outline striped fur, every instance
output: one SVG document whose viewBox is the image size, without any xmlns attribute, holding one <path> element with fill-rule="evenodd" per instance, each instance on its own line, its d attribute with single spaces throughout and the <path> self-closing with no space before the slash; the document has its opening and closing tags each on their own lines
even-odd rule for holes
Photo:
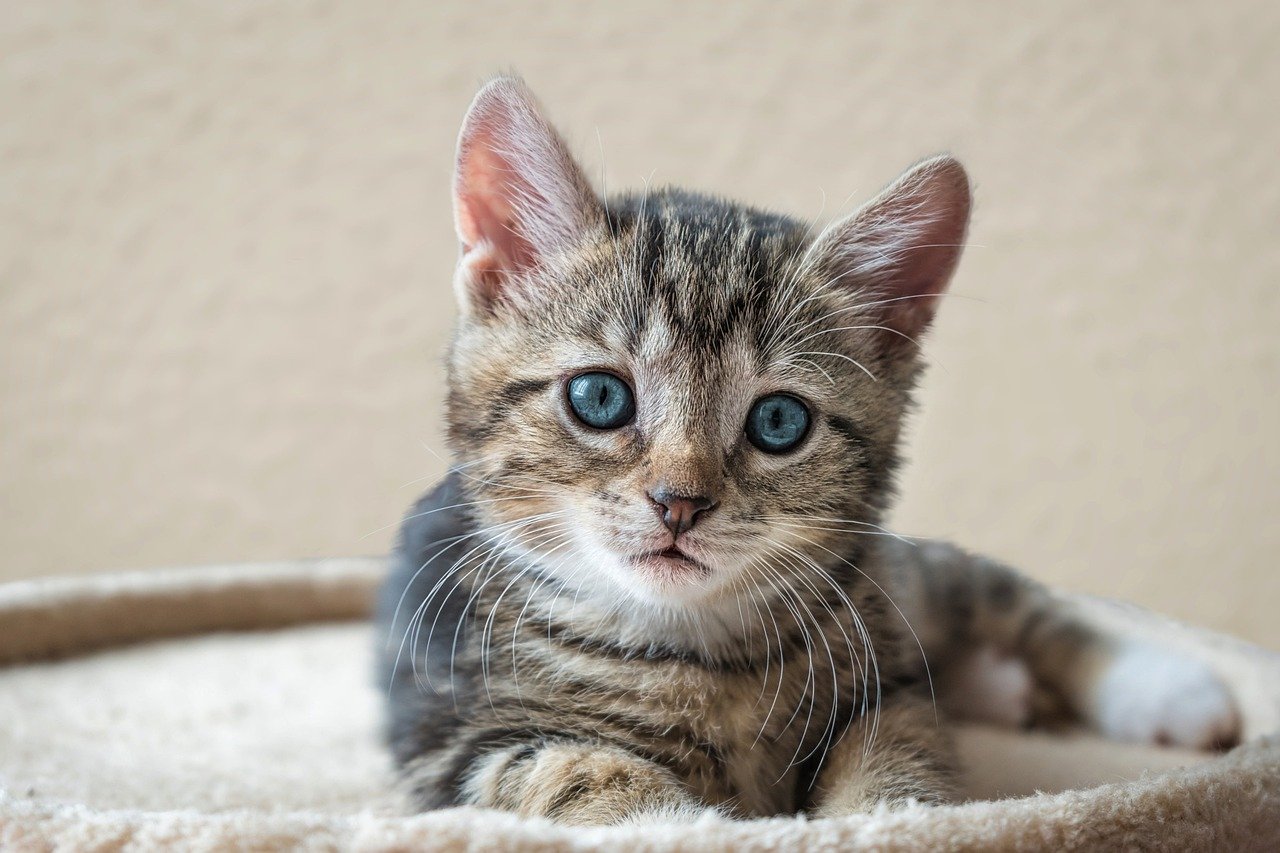
<svg viewBox="0 0 1280 853">
<path fill-rule="evenodd" d="M 463 131 L 456 196 L 462 253 L 457 288 L 463 311 L 449 358 L 448 427 L 455 469 L 407 518 L 379 615 L 390 642 L 381 660 L 390 696 L 390 740 L 406 783 L 421 808 L 470 803 L 581 824 L 691 816 L 707 808 L 742 816 L 846 812 L 909 799 L 941 801 L 950 795 L 954 760 L 932 703 L 925 660 L 942 663 L 992 642 L 1027 661 L 1040 683 L 1076 709 L 1115 651 L 1111 643 L 1062 613 L 1044 591 L 1008 570 L 942 545 L 906 546 L 879 526 L 892 499 L 900 433 L 920 367 L 917 344 L 959 255 L 968 213 L 968 181 L 957 163 L 943 157 L 918 167 L 856 215 L 818 234 L 797 220 L 681 190 L 663 189 L 599 201 L 521 83 L 505 80 L 482 91 Z M 607 433 L 583 427 L 566 406 L 566 380 L 587 369 L 612 371 L 635 389 L 635 422 Z M 761 453 L 744 439 L 743 422 L 754 399 L 783 390 L 805 401 L 814 420 L 799 448 L 779 457 Z M 646 494 L 659 482 L 691 495 L 714 495 L 716 507 L 673 541 Z M 680 567 L 639 555 L 674 543 L 692 558 Z"/>
</svg>

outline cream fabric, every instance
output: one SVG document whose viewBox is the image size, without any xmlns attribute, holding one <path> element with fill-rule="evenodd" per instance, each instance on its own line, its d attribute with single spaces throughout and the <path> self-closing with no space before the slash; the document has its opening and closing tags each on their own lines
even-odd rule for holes
<svg viewBox="0 0 1280 853">
<path fill-rule="evenodd" d="M 860 849 L 1089 848 L 1103 841 L 1122 846 L 1259 849 L 1280 845 L 1280 742 L 1265 735 L 1280 728 L 1280 657 L 1110 602 L 1081 601 L 1092 619 L 1158 637 L 1204 656 L 1228 679 L 1245 707 L 1248 744 L 1222 758 L 1104 743 L 1090 737 L 964 729 L 961 742 L 970 803 L 817 822 L 799 819 L 577 830 L 467 809 L 408 816 L 395 798 L 387 759 L 377 740 L 379 697 L 371 682 L 370 657 L 375 639 L 363 616 L 382 568 L 377 560 L 344 560 L 199 569 L 0 586 L 0 698 L 0 849 L 225 848 L 492 849 L 817 849 L 830 845 Z"/>
</svg>

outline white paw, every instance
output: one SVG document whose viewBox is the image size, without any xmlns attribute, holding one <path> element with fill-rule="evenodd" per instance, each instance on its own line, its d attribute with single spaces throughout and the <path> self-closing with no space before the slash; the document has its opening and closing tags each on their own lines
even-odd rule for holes
<svg viewBox="0 0 1280 853">
<path fill-rule="evenodd" d="M 651 825 L 686 824 L 728 816 L 722 809 L 689 802 L 685 803 L 671 804 L 641 810 L 627 815 L 620 823 L 624 825 L 642 826 Z"/>
<path fill-rule="evenodd" d="M 983 646 L 955 663 L 940 680 L 941 702 L 949 713 L 960 718 L 1017 728 L 1023 727 L 1030 723 L 1033 707 L 1033 678 L 1027 666 L 1018 658 L 1002 656 L 991 646 Z"/>
<path fill-rule="evenodd" d="M 1122 651 L 1106 670 L 1095 686 L 1088 711 L 1091 721 L 1105 735 L 1117 740 L 1205 749 L 1232 745 L 1239 740 L 1241 724 L 1236 704 L 1224 685 L 1208 667 L 1198 661 L 1151 646 L 1134 644 Z"/>
</svg>

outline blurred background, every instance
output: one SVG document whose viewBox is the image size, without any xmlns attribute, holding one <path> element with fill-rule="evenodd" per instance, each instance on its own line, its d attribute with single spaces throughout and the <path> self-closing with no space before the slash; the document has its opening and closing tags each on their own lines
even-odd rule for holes
<svg viewBox="0 0 1280 853">
<path fill-rule="evenodd" d="M 951 149 L 971 167 L 978 197 L 971 245 L 932 337 L 932 363 L 912 432 L 896 530 L 953 539 L 1069 589 L 1123 598 L 1279 648 L 1280 312 L 1280 4 L 1077 1 L 1057 4 L 674 2 L 631 4 L 116 2 L 5 2 L 0 27 L 0 580 L 200 563 L 384 552 L 403 508 L 442 471 L 442 354 L 452 322 L 450 176 L 456 128 L 477 85 L 500 69 L 523 72 L 590 169 L 612 188 L 673 181 L 810 217 L 847 213 L 920 156 Z"/>
</svg>

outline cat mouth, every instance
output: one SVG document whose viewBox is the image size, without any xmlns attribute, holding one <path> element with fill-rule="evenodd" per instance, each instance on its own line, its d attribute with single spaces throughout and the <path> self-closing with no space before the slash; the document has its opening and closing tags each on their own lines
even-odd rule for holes
<svg viewBox="0 0 1280 853">
<path fill-rule="evenodd" d="M 646 552 L 632 557 L 631 560 L 641 566 L 655 570 L 661 575 L 669 576 L 682 575 L 692 573 L 706 575 L 711 573 L 710 567 L 685 553 L 674 545 L 667 548 Z"/>
</svg>

